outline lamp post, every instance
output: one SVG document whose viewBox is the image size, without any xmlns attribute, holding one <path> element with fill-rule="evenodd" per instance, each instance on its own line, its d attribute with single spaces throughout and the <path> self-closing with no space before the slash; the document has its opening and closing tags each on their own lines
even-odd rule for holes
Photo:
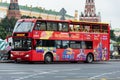
<svg viewBox="0 0 120 80">
<path fill-rule="evenodd" d="M 30 7 L 30 17 L 33 17 L 31 16 L 32 12 L 32 4 Z"/>
</svg>

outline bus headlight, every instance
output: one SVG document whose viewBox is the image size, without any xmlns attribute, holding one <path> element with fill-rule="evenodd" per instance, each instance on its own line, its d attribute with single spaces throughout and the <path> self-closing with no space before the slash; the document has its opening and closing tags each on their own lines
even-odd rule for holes
<svg viewBox="0 0 120 80">
<path fill-rule="evenodd" d="M 25 56 L 25 57 L 29 57 L 31 55 L 28 54 L 26 55 Z"/>
<path fill-rule="evenodd" d="M 13 54 L 10 54 L 11 57 L 13 57 Z"/>
</svg>

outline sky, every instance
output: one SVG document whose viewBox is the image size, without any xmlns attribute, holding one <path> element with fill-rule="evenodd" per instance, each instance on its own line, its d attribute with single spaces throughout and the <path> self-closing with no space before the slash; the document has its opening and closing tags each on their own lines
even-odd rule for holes
<svg viewBox="0 0 120 80">
<path fill-rule="evenodd" d="M 60 11 L 61 8 L 65 8 L 67 12 L 67 14 L 74 16 L 75 9 L 76 10 L 78 10 L 79 14 L 82 12 L 84 12 L 85 2 L 87 0 L 18 0 L 20 6 L 21 5 L 28 5 L 28 6 L 32 5 L 34 7 L 39 6 L 37 7 L 42 7 L 49 10 L 50 9 L 57 11 Z M 120 6 L 119 8 L 120 4 L 120 0 L 95 0 L 96 12 L 96 13 L 100 12 L 101 14 L 101 18 L 102 22 L 107 22 L 111 24 L 112 28 L 120 28 L 120 8 L 119 10 Z M 6 0 L 4 0 L 3 1 L 3 2 L 6 1 Z M 8 2 L 11 0 L 7 0 L 8 1 Z"/>
</svg>

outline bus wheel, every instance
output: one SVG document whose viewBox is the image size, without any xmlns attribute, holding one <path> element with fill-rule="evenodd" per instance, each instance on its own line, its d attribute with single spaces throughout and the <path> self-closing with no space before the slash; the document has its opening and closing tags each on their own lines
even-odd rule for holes
<svg viewBox="0 0 120 80">
<path fill-rule="evenodd" d="M 45 63 L 48 64 L 52 63 L 53 59 L 52 55 L 50 54 L 46 54 L 44 60 Z"/>
<path fill-rule="evenodd" d="M 94 59 L 93 55 L 92 54 L 88 54 L 86 58 L 86 62 L 88 63 L 92 63 Z"/>
</svg>

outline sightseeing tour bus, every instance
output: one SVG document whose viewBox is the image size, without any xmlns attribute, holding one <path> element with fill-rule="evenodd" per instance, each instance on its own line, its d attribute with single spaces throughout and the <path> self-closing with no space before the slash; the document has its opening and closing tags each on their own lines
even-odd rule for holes
<svg viewBox="0 0 120 80">
<path fill-rule="evenodd" d="M 107 23 L 91 22 L 78 21 L 62 20 L 52 20 L 32 19 L 21 19 L 19 20 L 18 20 L 15 26 L 12 37 L 13 39 L 11 54 L 11 59 L 16 61 L 27 61 L 31 62 L 36 61 L 43 61 L 46 63 L 50 63 L 54 61 L 66 61 L 75 62 L 82 61 L 90 63 L 94 61 L 104 61 L 109 60 L 110 51 L 109 47 L 110 35 L 110 28 L 108 24 Z"/>
</svg>

